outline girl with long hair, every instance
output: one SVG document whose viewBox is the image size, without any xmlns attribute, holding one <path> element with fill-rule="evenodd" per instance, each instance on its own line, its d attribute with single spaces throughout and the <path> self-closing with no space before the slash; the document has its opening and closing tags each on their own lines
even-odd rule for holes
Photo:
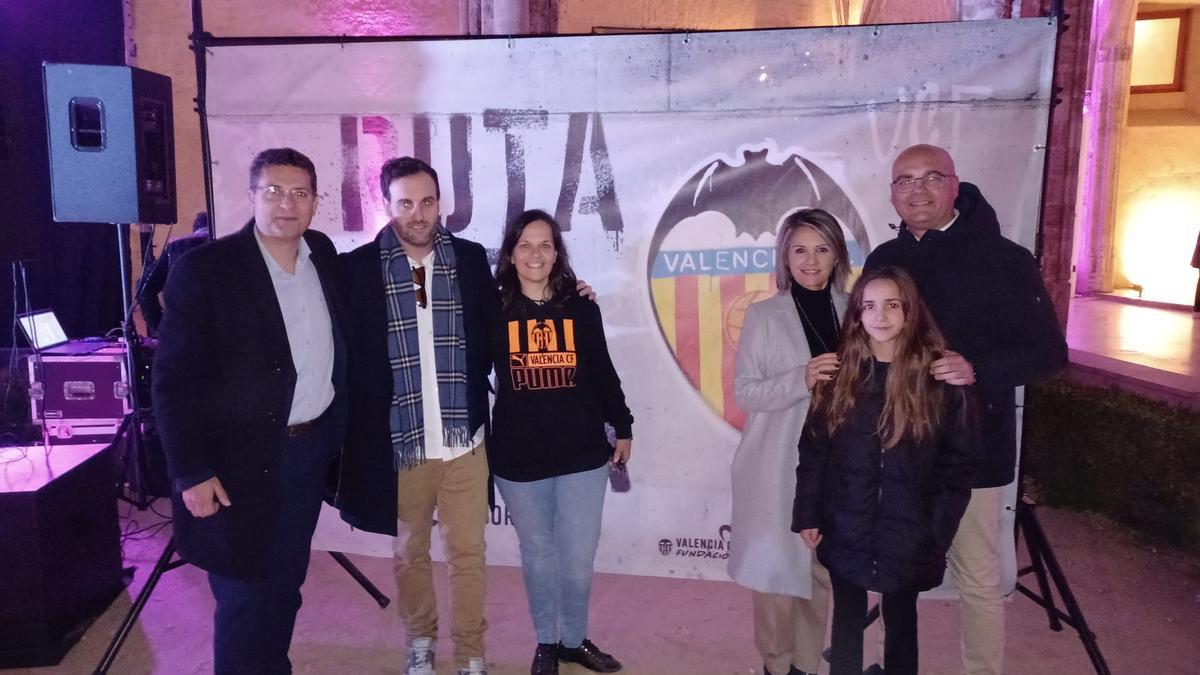
<svg viewBox="0 0 1200 675">
<path fill-rule="evenodd" d="M 588 602 L 610 464 L 623 467 L 630 457 L 633 421 L 607 348 L 599 306 L 578 294 L 560 227 L 549 214 L 537 210 L 524 212 L 508 226 L 499 253 L 497 273 L 502 308 L 492 353 L 498 381 L 488 461 L 517 533 L 528 602 L 538 642 L 531 667 L 532 675 L 557 674 L 560 659 L 599 672 L 617 672 L 622 665 L 588 639 Z M 615 429 L 615 448 L 609 445 L 604 426 L 607 422 Z"/>
<path fill-rule="evenodd" d="M 945 352 L 945 341 L 919 296 L 913 279 L 900 268 L 884 267 L 866 274 L 854 285 L 843 325 L 837 376 L 816 386 L 813 406 L 801 436 L 792 527 L 829 570 L 834 596 L 831 675 L 859 675 L 862 671 L 862 625 L 868 590 L 881 593 L 886 634 L 884 671 L 891 675 L 916 674 L 918 661 L 916 600 L 919 592 L 938 586 L 944 574 L 946 555 L 968 501 L 977 445 L 971 411 L 972 390 L 940 383 L 929 375 L 930 364 Z"/>
</svg>

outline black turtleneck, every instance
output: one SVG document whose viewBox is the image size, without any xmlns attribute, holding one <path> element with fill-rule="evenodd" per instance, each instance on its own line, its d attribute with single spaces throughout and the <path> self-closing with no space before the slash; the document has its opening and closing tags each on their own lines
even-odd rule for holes
<svg viewBox="0 0 1200 675">
<path fill-rule="evenodd" d="M 831 285 L 827 284 L 824 289 L 817 291 L 807 289 L 793 281 L 791 285 L 791 294 L 799 312 L 810 351 L 813 356 L 828 352 L 837 352 L 839 336 L 839 328 L 831 296 Z"/>
</svg>

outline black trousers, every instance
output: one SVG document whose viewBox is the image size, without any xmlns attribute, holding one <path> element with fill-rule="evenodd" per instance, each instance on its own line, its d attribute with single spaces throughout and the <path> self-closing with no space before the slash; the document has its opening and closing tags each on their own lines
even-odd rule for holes
<svg viewBox="0 0 1200 675">
<path fill-rule="evenodd" d="M 863 668 L 863 641 L 864 621 L 867 610 L 867 590 L 831 574 L 834 607 L 833 612 L 831 662 L 830 675 L 861 675 Z M 887 675 L 917 675 L 918 657 L 918 643 L 916 603 L 918 592 L 914 590 L 882 594 L 882 616 L 886 627 L 884 669 Z"/>
<path fill-rule="evenodd" d="M 253 674 L 283 675 L 292 672 L 288 654 L 297 612 L 302 602 L 300 589 L 305 579 L 309 563 L 311 540 L 319 514 L 327 472 L 337 446 L 335 427 L 327 418 L 302 436 L 286 439 L 274 468 L 279 497 L 274 523 L 261 534 L 270 541 L 270 564 L 267 579 L 248 581 L 209 573 L 209 583 L 216 600 L 214 640 L 214 670 L 216 675 Z"/>
</svg>

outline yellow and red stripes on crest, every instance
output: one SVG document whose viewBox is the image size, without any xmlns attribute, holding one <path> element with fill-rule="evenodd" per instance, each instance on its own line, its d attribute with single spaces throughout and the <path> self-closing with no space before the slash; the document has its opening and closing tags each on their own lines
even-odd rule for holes
<svg viewBox="0 0 1200 675">
<path fill-rule="evenodd" d="M 730 305 L 749 291 L 770 291 L 772 274 L 760 273 L 741 275 L 695 275 L 651 278 L 651 287 L 654 303 L 664 336 L 686 376 L 714 411 L 739 430 L 744 427 L 745 413 L 734 401 L 733 388 L 735 354 L 737 345 L 726 339 L 725 322 Z"/>
</svg>

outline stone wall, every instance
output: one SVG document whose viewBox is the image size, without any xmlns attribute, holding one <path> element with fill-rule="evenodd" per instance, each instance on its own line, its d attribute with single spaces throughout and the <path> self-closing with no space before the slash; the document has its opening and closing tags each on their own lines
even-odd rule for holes
<svg viewBox="0 0 1200 675">
<path fill-rule="evenodd" d="M 1084 103 L 1091 43 L 1089 30 L 1092 22 L 1092 0 L 1067 0 L 1064 9 L 1070 18 L 1062 25 L 1055 65 L 1055 82 L 1058 89 L 1058 102 L 1051 110 L 1048 156 L 1045 169 L 1039 254 L 1043 279 L 1053 302 L 1061 325 L 1065 327 L 1073 286 L 1074 271 L 1073 258 L 1075 248 L 1080 155 L 1084 122 L 1082 111 Z"/>
</svg>

